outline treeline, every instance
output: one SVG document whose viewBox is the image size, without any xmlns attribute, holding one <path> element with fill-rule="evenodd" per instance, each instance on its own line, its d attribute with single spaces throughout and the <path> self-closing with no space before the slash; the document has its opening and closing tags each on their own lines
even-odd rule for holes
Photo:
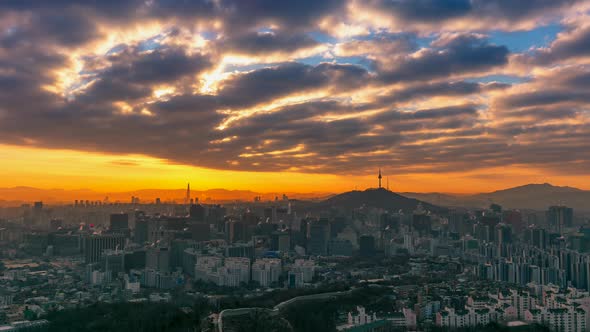
<svg viewBox="0 0 590 332">
<path fill-rule="evenodd" d="M 193 311 L 185 312 L 175 305 L 167 304 L 143 303 L 116 303 L 112 304 L 98 303 L 88 307 L 77 309 L 71 309 L 49 313 L 46 318 L 50 323 L 49 332 L 102 331 L 125 332 L 138 331 L 153 332 L 166 331 L 179 332 L 200 331 L 201 317 L 202 313 Z"/>
</svg>

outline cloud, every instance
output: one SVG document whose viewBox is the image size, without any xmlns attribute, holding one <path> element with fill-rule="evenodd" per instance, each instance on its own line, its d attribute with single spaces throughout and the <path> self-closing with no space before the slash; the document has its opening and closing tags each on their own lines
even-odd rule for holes
<svg viewBox="0 0 590 332">
<path fill-rule="evenodd" d="M 590 56 L 590 24 L 586 23 L 590 17 L 584 15 L 584 19 L 579 19 L 573 24 L 569 26 L 567 30 L 558 34 L 556 39 L 547 47 L 534 49 L 529 52 L 515 56 L 515 62 L 524 66 L 539 65 L 549 65 L 565 61 L 574 62 L 581 60 L 587 63 Z"/>
<path fill-rule="evenodd" d="M 194 83 L 196 75 L 212 67 L 211 59 L 206 55 L 199 53 L 189 53 L 185 50 L 174 46 L 160 46 L 153 50 L 144 51 L 137 45 L 130 46 L 126 45 L 119 45 L 116 52 L 100 57 L 86 59 L 86 65 L 82 70 L 83 74 L 68 93 L 72 95 L 80 101 L 90 103 L 103 103 L 108 102 L 138 100 L 152 95 L 155 86 L 163 84 L 176 85 L 189 84 Z"/>
<path fill-rule="evenodd" d="M 438 96 L 459 97 L 483 93 L 489 91 L 505 88 L 510 85 L 503 85 L 496 83 L 485 84 L 476 82 L 458 81 L 443 81 L 445 82 L 424 83 L 412 84 L 400 89 L 393 90 L 378 96 L 375 102 L 378 105 L 387 105 L 434 97 Z"/>
<path fill-rule="evenodd" d="M 250 32 L 242 34 L 236 34 L 225 40 L 221 43 L 220 47 L 232 53 L 254 55 L 264 55 L 270 53 L 291 53 L 303 49 L 308 49 L 316 47 L 321 44 L 310 36 L 301 33 L 295 34 L 286 33 L 282 31 L 268 31 L 266 32 Z"/>
<path fill-rule="evenodd" d="M 293 2 L 260 0 L 182 1 L 102 1 L 98 2 L 9 0 L 0 1 L 0 143 L 155 156 L 176 163 L 231 170 L 320 172 L 348 174 L 388 164 L 402 172 L 446 172 L 515 165 L 583 173 L 590 162 L 588 96 L 590 77 L 587 65 L 588 26 L 582 18 L 563 17 L 578 2 L 538 0 L 516 3 L 502 0 L 442 1 L 303 1 Z M 562 20 L 565 29 L 546 47 L 515 54 L 491 35 L 492 29 L 534 28 L 547 20 Z M 525 79 L 515 81 L 506 78 L 514 68 L 526 73 Z"/>
<path fill-rule="evenodd" d="M 551 19 L 558 18 L 570 10 L 575 10 L 575 5 L 584 4 L 583 0 L 534 0 L 517 2 L 506 0 L 450 0 L 446 1 L 428 0 L 376 0 L 360 1 L 352 1 L 352 9 L 349 14 L 351 21 L 369 25 L 374 29 L 387 29 L 391 31 L 410 31 L 433 32 L 452 29 L 458 31 L 469 31 L 485 29 L 502 29 L 509 30 L 530 29 Z"/>
<path fill-rule="evenodd" d="M 363 67 L 347 64 L 341 64 L 323 63 L 313 66 L 297 63 L 287 63 L 276 66 L 269 67 L 234 76 L 223 82 L 223 86 L 219 93 L 222 103 L 228 106 L 251 106 L 261 102 L 270 100 L 293 93 L 302 93 L 315 89 L 332 89 L 341 91 L 353 89 L 365 84 L 370 78 L 370 74 Z"/>
<path fill-rule="evenodd" d="M 425 48 L 390 64 L 378 60 L 377 65 L 381 80 L 387 82 L 402 82 L 435 79 L 435 78 L 470 73 L 484 72 L 493 68 L 504 65 L 508 62 L 509 51 L 506 47 L 489 44 L 486 40 L 476 35 L 460 35 L 444 36 L 432 43 L 433 48 Z"/>
<path fill-rule="evenodd" d="M 443 21 L 455 17 L 464 16 L 474 9 L 473 8 L 470 0 L 452 0 L 448 1 L 422 0 L 413 1 L 409 0 L 393 1 L 375 0 L 377 1 L 369 1 L 369 5 L 380 10 L 386 11 L 398 17 L 408 21 Z"/>
</svg>

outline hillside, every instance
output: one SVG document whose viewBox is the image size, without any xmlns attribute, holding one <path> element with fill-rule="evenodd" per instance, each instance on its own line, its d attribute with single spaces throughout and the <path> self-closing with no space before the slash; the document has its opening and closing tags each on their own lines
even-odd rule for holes
<svg viewBox="0 0 590 332">
<path fill-rule="evenodd" d="M 413 198 L 409 198 L 385 189 L 381 188 L 379 189 L 369 189 L 362 191 L 351 191 L 336 195 L 317 204 L 316 208 L 320 209 L 331 208 L 346 210 L 352 209 L 364 206 L 384 209 L 390 211 L 397 211 L 401 210 L 405 212 L 411 212 L 415 210 L 420 202 L 425 209 L 431 211 L 440 211 L 444 210 L 437 206 Z"/>
<path fill-rule="evenodd" d="M 501 205 L 506 208 L 541 210 L 546 210 L 548 206 L 562 204 L 573 208 L 578 211 L 583 212 L 590 211 L 590 191 L 581 190 L 577 188 L 556 186 L 546 183 L 541 184 L 531 184 L 485 193 L 470 195 L 461 195 L 430 193 L 403 193 L 406 196 L 426 201 L 433 204 L 440 204 L 440 206 L 456 206 L 480 208 L 487 207 L 493 202 Z"/>
</svg>

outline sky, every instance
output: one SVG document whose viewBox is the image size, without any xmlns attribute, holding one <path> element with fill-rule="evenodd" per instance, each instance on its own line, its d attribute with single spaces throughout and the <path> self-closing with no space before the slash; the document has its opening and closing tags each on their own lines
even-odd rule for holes
<svg viewBox="0 0 590 332">
<path fill-rule="evenodd" d="M 183 188 L 189 181 L 195 189 L 228 188 L 262 191 L 334 192 L 376 186 L 376 172 L 380 167 L 394 191 L 470 193 L 488 191 L 534 182 L 590 188 L 590 1 L 568 0 L 310 0 L 288 1 L 262 0 L 122 0 L 82 1 L 4 0 L 0 2 L 0 187 L 23 186 L 72 189 L 83 188 L 111 191 L 150 188 Z"/>
</svg>

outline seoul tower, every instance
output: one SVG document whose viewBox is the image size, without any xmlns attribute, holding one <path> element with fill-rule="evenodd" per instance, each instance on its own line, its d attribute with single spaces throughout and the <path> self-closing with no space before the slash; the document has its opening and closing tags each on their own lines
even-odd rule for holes
<svg viewBox="0 0 590 332">
<path fill-rule="evenodd" d="M 382 187 L 382 183 L 381 185 L 382 178 L 381 169 L 379 168 L 378 178 L 379 182 L 379 189 L 383 188 Z"/>
</svg>

